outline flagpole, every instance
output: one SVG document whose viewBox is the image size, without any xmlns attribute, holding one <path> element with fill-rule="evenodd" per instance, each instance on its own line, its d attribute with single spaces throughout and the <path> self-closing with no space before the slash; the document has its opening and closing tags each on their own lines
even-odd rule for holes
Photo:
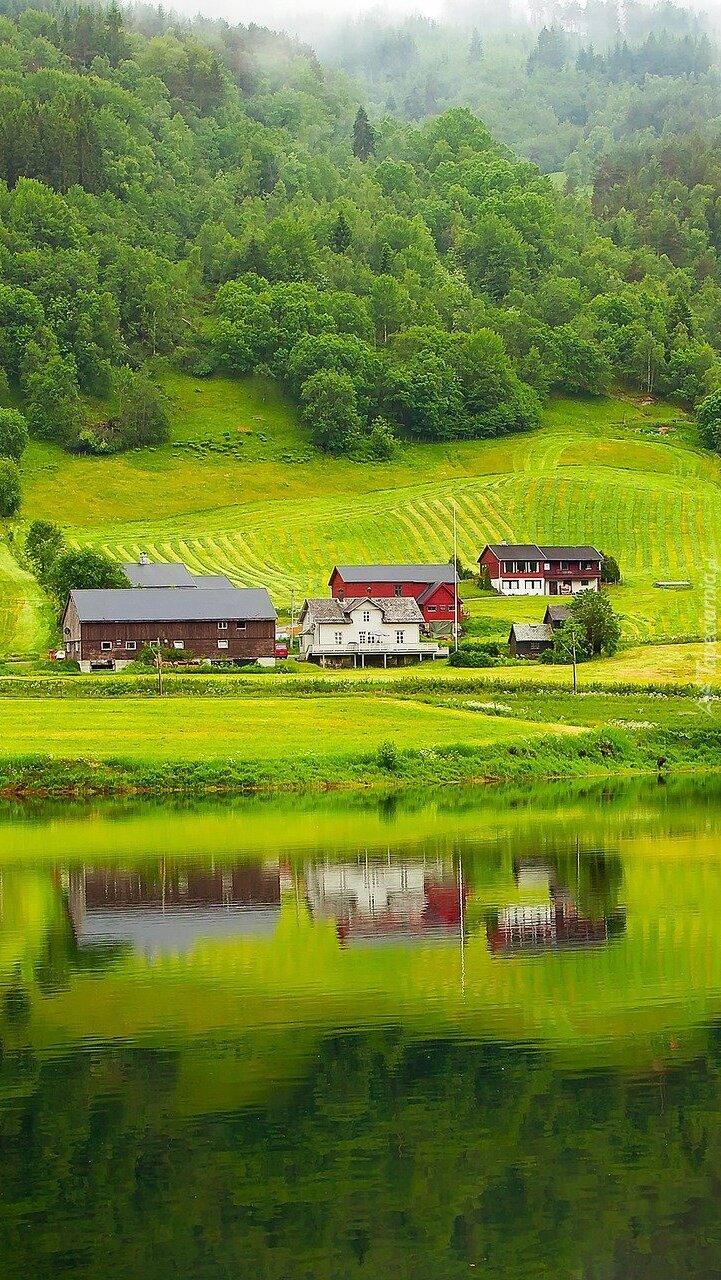
<svg viewBox="0 0 721 1280">
<path fill-rule="evenodd" d="M 454 650 L 458 651 L 458 568 L 457 545 L 457 518 L 456 505 L 454 501 L 453 506 L 453 552 L 454 578 Z"/>
</svg>

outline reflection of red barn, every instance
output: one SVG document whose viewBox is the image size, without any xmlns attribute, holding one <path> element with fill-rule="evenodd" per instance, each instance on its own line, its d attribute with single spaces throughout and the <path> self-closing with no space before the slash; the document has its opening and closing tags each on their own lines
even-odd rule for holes
<svg viewBox="0 0 721 1280">
<path fill-rule="evenodd" d="M 307 869 L 305 878 L 309 904 L 314 917 L 334 919 L 340 941 L 409 941 L 446 937 L 459 929 L 461 909 L 458 889 L 451 869 L 447 877 L 443 868 L 427 872 L 422 863 L 381 863 L 368 860 L 355 863 L 315 865 Z"/>
</svg>

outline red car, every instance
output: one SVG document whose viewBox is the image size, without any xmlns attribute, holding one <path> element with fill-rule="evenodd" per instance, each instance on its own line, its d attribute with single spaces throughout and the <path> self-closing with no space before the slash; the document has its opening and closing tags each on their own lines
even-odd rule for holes
<svg viewBox="0 0 721 1280">
<path fill-rule="evenodd" d="M 287 659 L 289 655 L 289 650 L 287 644 L 275 644 L 275 655 L 276 659 Z"/>
</svg>

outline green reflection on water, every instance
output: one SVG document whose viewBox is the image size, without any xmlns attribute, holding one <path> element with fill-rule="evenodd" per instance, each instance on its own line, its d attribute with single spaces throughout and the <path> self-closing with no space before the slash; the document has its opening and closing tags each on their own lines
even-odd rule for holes
<svg viewBox="0 0 721 1280">
<path fill-rule="evenodd" d="M 446 1276 L 667 1277 L 720 1272 L 721 1242 L 714 1205 L 721 1153 L 721 1042 L 716 1025 L 721 999 L 721 789 L 713 782 L 639 783 L 602 789 L 554 788 L 386 799 L 263 800 L 181 807 L 135 804 L 0 810 L 0 1275 L 258 1277 Z"/>
</svg>

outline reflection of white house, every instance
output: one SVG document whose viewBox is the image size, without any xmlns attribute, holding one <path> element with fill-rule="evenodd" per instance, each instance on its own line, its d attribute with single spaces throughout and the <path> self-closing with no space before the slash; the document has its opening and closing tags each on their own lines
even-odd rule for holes
<svg viewBox="0 0 721 1280">
<path fill-rule="evenodd" d="M 310 599 L 305 601 L 300 614 L 300 658 L 325 665 L 329 662 L 366 666 L 366 660 L 387 666 L 389 658 L 396 665 L 412 659 L 447 657 L 447 647 L 422 641 L 420 632 L 424 622 L 423 615 L 415 599 L 410 597 L 388 597 L 390 598 Z"/>
<path fill-rule="evenodd" d="M 393 936 L 406 939 L 415 936 L 443 935 L 456 929 L 459 916 L 458 891 L 452 873 L 445 873 L 442 866 L 428 867 L 423 862 L 397 863 L 366 861 L 354 863 L 312 865 L 305 869 L 305 882 L 309 908 L 316 919 L 332 919 L 336 921 L 341 938 L 366 938 Z"/>
</svg>

